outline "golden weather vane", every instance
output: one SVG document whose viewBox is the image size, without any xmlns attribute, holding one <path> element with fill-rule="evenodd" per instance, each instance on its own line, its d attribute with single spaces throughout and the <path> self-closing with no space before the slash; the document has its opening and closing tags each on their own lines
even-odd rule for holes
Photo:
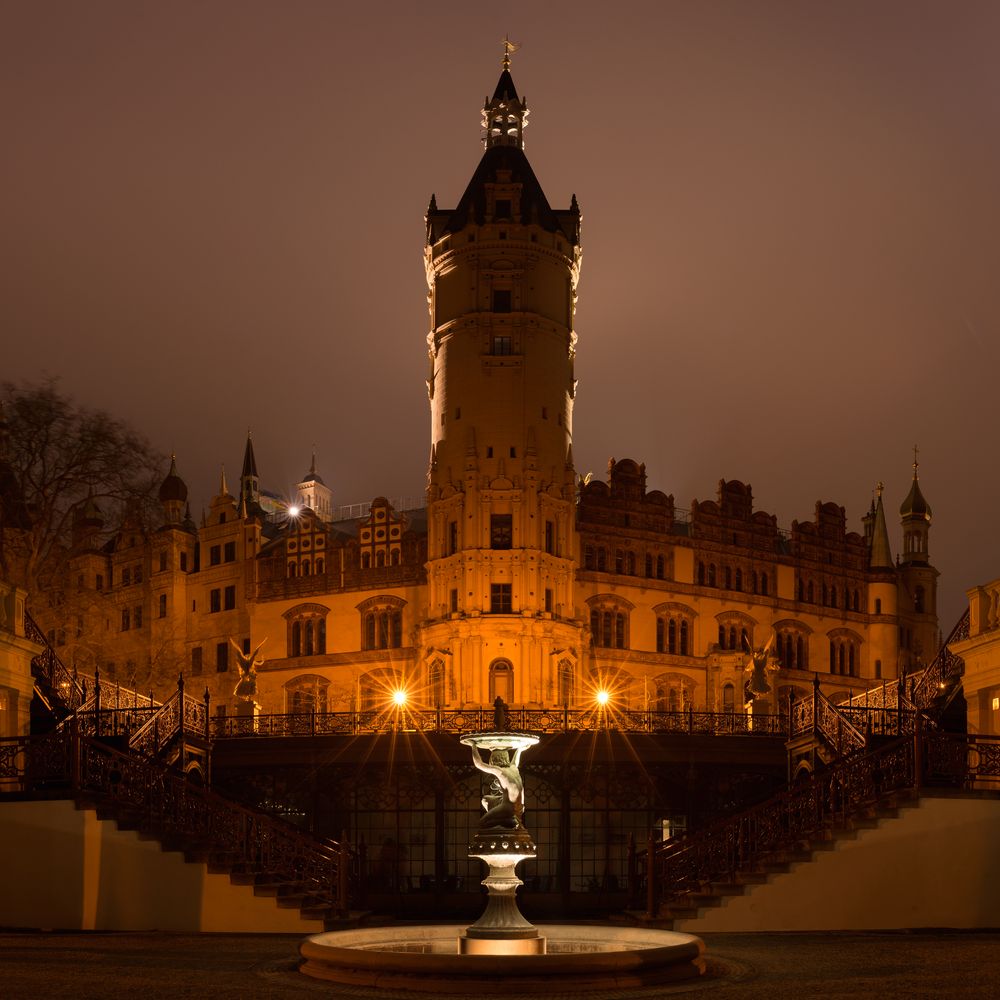
<svg viewBox="0 0 1000 1000">
<path fill-rule="evenodd" d="M 510 56 L 521 48 L 521 43 L 517 43 L 510 40 L 507 34 L 503 40 L 504 50 L 504 54 L 502 62 L 502 67 L 505 71 L 510 69 Z"/>
</svg>

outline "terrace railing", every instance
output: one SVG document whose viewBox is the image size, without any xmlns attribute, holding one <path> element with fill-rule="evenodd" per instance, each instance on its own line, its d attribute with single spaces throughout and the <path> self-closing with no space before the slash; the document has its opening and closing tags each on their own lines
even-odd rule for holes
<svg viewBox="0 0 1000 1000">
<path fill-rule="evenodd" d="M 718 736 L 787 737 L 787 715 L 746 715 L 742 713 L 689 711 L 671 712 L 594 709 L 508 707 L 507 724 L 511 730 L 545 733 L 604 731 L 613 730 L 630 733 Z M 452 734 L 489 730 L 494 727 L 494 709 L 477 707 L 468 709 L 450 709 L 299 713 L 295 714 L 264 714 L 253 717 L 219 717 L 209 720 L 209 730 L 213 738 L 286 737 L 376 733 L 395 731 L 437 732 Z"/>
</svg>

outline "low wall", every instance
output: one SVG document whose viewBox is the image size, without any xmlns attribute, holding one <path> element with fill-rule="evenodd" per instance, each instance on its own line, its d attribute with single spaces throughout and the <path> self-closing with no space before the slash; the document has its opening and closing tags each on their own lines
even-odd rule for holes
<svg viewBox="0 0 1000 1000">
<path fill-rule="evenodd" d="M 696 934 L 715 932 L 857 930 L 920 928 L 1000 928 L 1000 805 L 1000 798 L 923 796 L 913 807 L 901 810 L 898 817 L 882 820 L 876 828 L 858 831 L 856 839 L 840 839 L 831 851 L 816 853 L 813 861 L 794 864 L 790 873 L 772 876 L 766 884 L 749 887 L 743 896 L 728 898 L 720 908 L 704 910 L 698 918 L 676 921 L 673 929 Z"/>
<path fill-rule="evenodd" d="M 209 874 L 205 863 L 187 863 L 179 852 L 163 852 L 157 841 L 141 840 L 135 831 L 119 831 L 113 821 L 98 819 L 94 810 L 78 810 L 69 801 L 0 802 L 0 853 L 3 869 L 0 897 L 0 927 L 82 930 L 140 930 L 287 933 L 316 933 L 323 930 L 322 921 L 302 919 L 297 909 L 280 909 L 273 898 L 254 896 L 252 887 L 232 885 L 227 875 Z"/>
</svg>

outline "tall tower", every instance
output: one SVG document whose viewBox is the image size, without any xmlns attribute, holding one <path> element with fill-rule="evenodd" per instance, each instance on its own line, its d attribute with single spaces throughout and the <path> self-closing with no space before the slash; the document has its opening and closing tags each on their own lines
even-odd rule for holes
<svg viewBox="0 0 1000 1000">
<path fill-rule="evenodd" d="M 929 562 L 929 533 L 932 515 L 930 506 L 925 499 L 919 485 L 917 450 L 915 446 L 911 489 L 900 507 L 900 513 L 903 535 L 903 550 L 899 565 L 900 579 L 899 612 L 903 623 L 904 649 L 910 652 L 910 663 L 929 662 L 937 652 L 938 640 L 936 598 L 936 583 L 938 572 Z"/>
<path fill-rule="evenodd" d="M 580 213 L 574 196 L 567 210 L 552 209 L 525 155 L 523 137 L 529 112 L 510 75 L 508 52 L 493 96 L 485 101 L 482 113 L 485 152 L 455 209 L 439 209 L 432 195 L 426 218 L 425 262 L 430 318 L 428 388 L 431 418 L 431 447 L 428 486 L 429 620 L 421 632 L 429 685 L 437 702 L 482 703 L 498 695 L 514 704 L 571 699 L 582 634 L 573 606 L 575 477 L 571 450 L 575 351 L 574 313 L 581 258 Z"/>
</svg>

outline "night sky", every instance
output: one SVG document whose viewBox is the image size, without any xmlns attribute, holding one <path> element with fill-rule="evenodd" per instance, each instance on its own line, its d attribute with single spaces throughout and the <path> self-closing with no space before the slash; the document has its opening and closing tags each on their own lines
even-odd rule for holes
<svg viewBox="0 0 1000 1000">
<path fill-rule="evenodd" d="M 930 554 L 941 572 L 941 622 L 946 632 L 965 605 L 965 589 L 1000 575 L 993 517 L 1000 487 L 994 428 L 1000 257 L 1000 6 L 994 2 L 763 2 L 472 4 L 252 2 L 8 2 L 0 6 L 0 106 L 5 152 L 0 161 L 0 308 L 3 379 L 59 378 L 64 392 L 127 419 L 165 453 L 175 449 L 197 513 L 217 487 L 220 462 L 236 480 L 247 428 L 252 428 L 263 485 L 285 492 L 306 472 L 314 444 L 318 469 L 341 504 L 423 493 L 429 444 L 422 216 L 432 191 L 442 208 L 456 204 L 481 155 L 479 109 L 497 81 L 504 34 L 524 44 L 513 60 L 513 78 L 532 109 L 525 150 L 553 206 L 566 207 L 575 191 L 583 211 L 584 259 L 580 292 L 574 448 L 577 470 L 604 477 L 609 456 L 646 462 L 650 486 L 673 494 L 679 506 L 714 496 L 720 477 L 751 482 L 757 507 L 777 514 L 781 526 L 813 517 L 817 498 L 843 504 L 853 531 L 883 479 L 894 550 L 899 550 L 898 506 L 909 488 L 913 444 L 920 445 L 921 485 L 935 512 Z"/>
</svg>

